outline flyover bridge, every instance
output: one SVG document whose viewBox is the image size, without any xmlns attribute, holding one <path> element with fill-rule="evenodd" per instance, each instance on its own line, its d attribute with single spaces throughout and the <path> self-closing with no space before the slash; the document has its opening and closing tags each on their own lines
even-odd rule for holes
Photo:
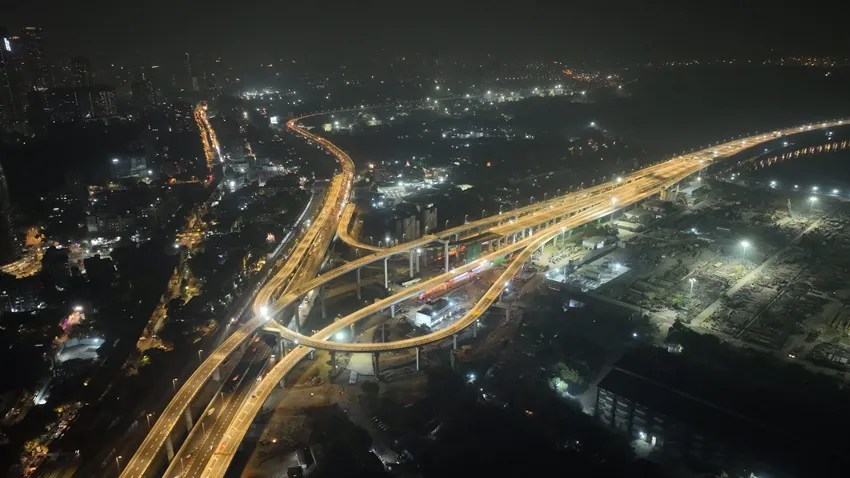
<svg viewBox="0 0 850 478">
<path fill-rule="evenodd" d="M 356 352 L 378 352 L 414 348 L 451 337 L 475 321 L 498 297 L 506 281 L 513 277 L 532 253 L 548 241 L 574 228 L 605 216 L 613 211 L 657 194 L 719 159 L 785 135 L 842 125 L 844 120 L 785 129 L 739 139 L 682 155 L 635 172 L 618 181 L 611 181 L 431 234 L 415 240 L 378 250 L 309 280 L 301 272 L 304 264 L 320 262 L 334 233 L 338 233 L 340 217 L 344 214 L 349 197 L 353 178 L 353 163 L 344 152 L 327 140 L 308 131 L 298 124 L 303 117 L 286 123 L 290 130 L 317 144 L 337 158 L 343 170 L 333 178 L 317 219 L 302 235 L 296 247 L 280 270 L 258 294 L 254 306 L 255 315 L 236 330 L 216 350 L 211 353 L 175 395 L 121 475 L 128 477 L 154 476 L 154 465 L 165 450 L 168 460 L 173 456 L 172 437 L 183 416 L 191 425 L 190 403 L 209 380 L 215 378 L 221 365 L 253 335 L 273 318 L 282 319 L 285 325 L 294 307 L 304 295 L 348 273 L 355 273 L 359 284 L 359 271 L 363 266 L 384 260 L 384 285 L 388 283 L 386 261 L 394 255 L 413 254 L 419 248 L 438 242 L 447 250 L 451 241 L 483 234 L 490 239 L 490 251 L 482 258 L 450 270 L 447 255 L 443 273 L 353 313 L 331 324 L 311 337 L 300 333 L 296 317 L 296 331 L 279 325 L 281 334 L 298 345 L 275 364 L 240 407 L 232 423 L 216 448 L 202 476 L 223 476 L 232 457 L 263 402 L 286 375 L 312 348 Z M 444 282 L 500 256 L 513 255 L 512 261 L 472 309 L 452 325 L 438 332 L 401 341 L 382 343 L 342 343 L 329 340 L 334 333 L 372 314 L 393 306 L 416 293 Z"/>
</svg>

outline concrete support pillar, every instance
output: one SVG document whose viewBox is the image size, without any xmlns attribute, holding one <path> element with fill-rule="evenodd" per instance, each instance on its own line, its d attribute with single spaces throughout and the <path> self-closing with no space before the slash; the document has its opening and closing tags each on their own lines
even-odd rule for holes
<svg viewBox="0 0 850 478">
<path fill-rule="evenodd" d="M 384 288 L 388 290 L 388 258 L 384 258 L 383 262 L 384 276 Z"/>
<path fill-rule="evenodd" d="M 391 304 L 390 307 L 391 318 L 394 318 L 395 316 L 395 309 L 396 305 L 395 304 Z"/>
<path fill-rule="evenodd" d="M 220 371 L 219 367 L 216 367 L 213 372 L 213 380 L 215 381 L 219 381 L 221 380 Z"/>
<path fill-rule="evenodd" d="M 184 410 L 184 416 L 187 426 L 187 431 L 191 431 L 193 427 L 193 422 L 191 414 L 190 406 L 186 406 L 188 407 Z"/>
<path fill-rule="evenodd" d="M 372 357 L 372 361 L 374 376 L 375 374 L 376 380 L 379 376 L 379 353 L 377 352 L 373 352 Z"/>
<path fill-rule="evenodd" d="M 473 324 L 473 338 L 477 338 L 478 330 L 478 320 L 476 320 Z"/>
<path fill-rule="evenodd" d="M 296 333 L 301 333 L 300 320 L 299 313 L 296 311 L 293 318 Z"/>
<path fill-rule="evenodd" d="M 410 250 L 409 253 L 409 278 L 413 278 L 415 274 L 414 265 L 414 258 L 415 250 Z"/>
<path fill-rule="evenodd" d="M 420 371 L 420 347 L 416 347 L 415 350 L 415 357 L 416 371 Z"/>
<path fill-rule="evenodd" d="M 169 463 L 173 460 L 175 455 L 173 443 L 171 436 L 169 435 L 170 436 L 166 437 L 165 444 L 165 448 L 166 452 L 167 460 Z"/>
<path fill-rule="evenodd" d="M 509 321 L 510 319 L 510 307 L 506 307 L 506 320 Z"/>
<path fill-rule="evenodd" d="M 326 289 L 324 286 L 320 286 L 322 287 L 319 287 L 319 295 L 321 310 L 321 316 L 323 320 L 327 317 L 326 308 Z"/>
<path fill-rule="evenodd" d="M 285 355 L 285 346 L 284 341 L 280 335 L 277 335 L 276 338 L 277 351 L 281 356 Z"/>
<path fill-rule="evenodd" d="M 361 275 L 360 268 L 356 268 L 356 287 L 357 299 L 360 300 L 362 299 L 361 294 Z"/>
<path fill-rule="evenodd" d="M 453 340 L 453 345 L 452 349 L 455 350 L 457 350 L 457 334 L 453 334 L 452 338 Z"/>
<path fill-rule="evenodd" d="M 450 365 L 452 370 L 454 370 L 456 366 L 456 357 L 455 350 L 450 350 Z"/>
<path fill-rule="evenodd" d="M 285 388 L 285 377 L 281 379 L 278 384 L 279 388 L 281 388 L 281 389 Z"/>
<path fill-rule="evenodd" d="M 350 329 L 350 335 L 352 342 L 354 341 L 355 333 L 355 326 L 353 322 L 349 327 Z"/>
<path fill-rule="evenodd" d="M 382 320 L 381 325 L 381 343 L 386 342 L 385 325 L 385 324 Z"/>
<path fill-rule="evenodd" d="M 421 257 L 421 253 L 417 251 L 416 254 L 416 260 L 415 265 L 417 275 L 419 272 L 420 274 Z"/>
<path fill-rule="evenodd" d="M 445 273 L 449 273 L 449 242 L 447 241 L 445 242 L 444 243 L 444 259 Z"/>
</svg>

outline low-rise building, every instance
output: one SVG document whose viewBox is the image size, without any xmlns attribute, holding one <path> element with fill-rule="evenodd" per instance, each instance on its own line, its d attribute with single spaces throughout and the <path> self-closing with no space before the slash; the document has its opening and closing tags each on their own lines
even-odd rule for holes
<svg viewBox="0 0 850 478">
<path fill-rule="evenodd" d="M 423 307 L 416 312 L 413 319 L 416 326 L 431 327 L 445 318 L 447 314 L 454 306 L 453 301 L 443 298 L 439 298 Z"/>
</svg>

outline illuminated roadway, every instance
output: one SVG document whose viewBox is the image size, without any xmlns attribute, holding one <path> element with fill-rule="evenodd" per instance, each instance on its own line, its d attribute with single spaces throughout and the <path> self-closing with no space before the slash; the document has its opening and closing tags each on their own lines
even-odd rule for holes
<svg viewBox="0 0 850 478">
<path fill-rule="evenodd" d="M 496 257 L 512 252 L 520 252 L 497 282 L 461 320 L 437 333 L 398 342 L 349 344 L 327 341 L 333 333 L 374 312 L 358 312 L 330 325 L 311 338 L 286 329 L 284 335 L 317 348 L 357 351 L 380 351 L 414 347 L 445 338 L 469 325 L 494 301 L 501 289 L 497 284 L 513 276 L 523 262 L 541 244 L 567 229 L 573 228 L 652 195 L 710 164 L 712 159 L 728 156 L 784 135 L 844 124 L 840 121 L 788 129 L 737 140 L 677 157 L 636 172 L 619 182 L 613 181 L 542 202 L 552 208 L 541 208 L 540 203 L 473 222 L 376 252 L 293 288 L 290 281 L 305 261 L 316 262 L 326 251 L 325 241 L 329 242 L 347 202 L 353 176 L 353 167 L 348 156 L 332 143 L 303 129 L 292 120 L 286 124 L 291 130 L 320 145 L 340 160 L 343 172 L 335 176 L 317 221 L 307 229 L 282 269 L 258 294 L 254 307 L 256 315 L 237 330 L 208 357 L 177 393 L 121 475 L 129 477 L 143 476 L 181 417 L 183 411 L 221 363 L 272 316 L 292 305 L 303 295 L 321 285 L 367 264 L 487 225 L 496 224 L 498 234 L 513 233 L 545 223 L 555 223 L 531 237 L 506 244 L 484 257 Z M 282 358 L 256 387 L 251 397 L 246 399 L 213 456 L 203 476 L 222 476 L 239 443 L 260 406 L 283 376 L 309 352 L 308 347 L 300 346 Z M 368 308 L 376 312 L 400 299 L 398 294 Z M 451 278 L 452 272 L 422 283 L 415 291 Z M 580 202 L 582 212 L 568 217 Z M 454 275 L 466 270 L 468 264 L 455 269 Z M 413 294 L 409 288 L 399 294 Z M 588 199 L 596 205 L 575 199 Z M 518 217 L 524 212 L 531 213 L 524 217 Z"/>
<path fill-rule="evenodd" d="M 544 212 L 541 217 L 522 221 L 528 224 L 540 223 L 540 219 L 552 225 L 527 238 L 505 245 L 477 260 L 407 289 L 332 323 L 310 338 L 279 326 L 284 335 L 301 344 L 283 358 L 258 385 L 237 414 L 237 418 L 220 443 L 206 470 L 201 476 L 206 477 L 223 476 L 243 437 L 260 408 L 275 387 L 295 365 L 309 353 L 310 347 L 339 351 L 362 352 L 378 352 L 416 347 L 448 338 L 472 324 L 496 301 L 503 288 L 535 250 L 563 232 L 607 215 L 615 210 L 651 196 L 711 164 L 712 160 L 729 156 L 779 137 L 800 132 L 842 125 L 841 121 L 791 128 L 741 139 L 680 156 L 642 170 L 623 181 L 629 187 L 620 189 L 614 184 L 609 185 L 610 194 L 604 196 L 594 205 L 582 204 L 579 212 L 565 219 L 556 221 L 557 217 L 566 216 L 563 211 Z M 427 335 L 385 343 L 343 343 L 326 340 L 336 332 L 369 315 L 480 265 L 497 257 L 520 251 L 491 287 L 465 315 L 447 328 Z M 325 274 L 316 279 L 326 282 L 346 272 Z M 510 223 L 505 228 L 492 232 L 509 233 L 516 231 L 516 223 Z M 590 193 L 582 197 L 593 197 Z"/>
<path fill-rule="evenodd" d="M 296 120 L 291 120 L 286 124 L 289 129 L 319 144 L 339 159 L 342 171 L 331 180 L 324 202 L 315 220 L 306 230 L 281 268 L 258 293 L 255 302 L 253 317 L 237 329 L 205 359 L 174 395 L 121 473 L 120 477 L 135 478 L 146 476 L 152 472 L 151 465 L 156 462 L 161 451 L 166 447 L 175 428 L 182 425 L 183 415 L 198 393 L 213 376 L 218 367 L 257 330 L 268 320 L 263 307 L 284 291 L 296 274 L 308 268 L 324 256 L 327 246 L 322 249 L 320 245 L 331 240 L 336 227 L 336 222 L 348 199 L 353 175 L 354 165 L 346 154 L 328 142 L 297 126 Z"/>
</svg>

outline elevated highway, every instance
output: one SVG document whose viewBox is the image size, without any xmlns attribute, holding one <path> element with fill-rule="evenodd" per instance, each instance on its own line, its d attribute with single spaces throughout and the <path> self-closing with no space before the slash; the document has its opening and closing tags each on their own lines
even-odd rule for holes
<svg viewBox="0 0 850 478">
<path fill-rule="evenodd" d="M 443 274 L 358 311 L 330 325 L 310 338 L 278 324 L 282 334 L 300 345 L 283 357 L 255 388 L 239 409 L 211 458 L 202 476 L 222 476 L 254 416 L 273 388 L 313 348 L 344 351 L 375 352 L 413 348 L 449 337 L 471 324 L 496 300 L 505 280 L 513 276 L 525 260 L 542 244 L 567 230 L 604 216 L 615 210 L 658 193 L 719 159 L 788 134 L 840 125 L 842 121 L 796 127 L 741 139 L 673 158 L 633 173 L 619 181 L 612 181 L 425 236 L 416 240 L 375 251 L 364 257 L 309 280 L 300 271 L 306 263 L 321 262 L 347 204 L 353 175 L 353 165 L 347 155 L 330 142 L 299 127 L 295 119 L 286 124 L 292 131 L 321 146 L 340 160 L 342 172 L 333 179 L 318 220 L 306 230 L 295 249 L 279 272 L 259 293 L 254 303 L 255 316 L 236 330 L 223 344 L 210 355 L 177 393 L 122 474 L 127 477 L 148 476 L 151 464 L 166 445 L 183 412 L 202 386 L 213 376 L 220 365 L 250 337 L 273 317 L 286 319 L 297 301 L 307 293 L 363 266 L 381 260 L 385 261 L 385 286 L 387 282 L 386 260 L 394 255 L 407 253 L 440 241 L 447 250 L 451 241 L 488 233 L 491 250 L 481 261 L 510 254 L 515 256 L 498 280 L 463 318 L 439 332 L 396 342 L 351 344 L 327 340 L 337 331 L 431 286 L 444 282 L 480 263 L 473 262 L 450 270 L 447 262 Z M 300 281 L 292 281 L 297 274 Z"/>
</svg>

